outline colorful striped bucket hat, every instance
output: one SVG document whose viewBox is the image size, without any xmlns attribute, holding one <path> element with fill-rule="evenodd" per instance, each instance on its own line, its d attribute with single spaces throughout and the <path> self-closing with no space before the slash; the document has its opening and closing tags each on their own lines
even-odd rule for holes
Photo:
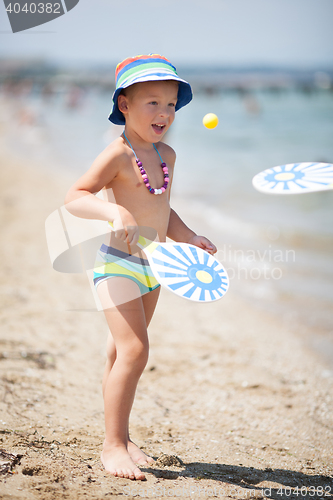
<svg viewBox="0 0 333 500">
<path fill-rule="evenodd" d="M 125 121 L 124 116 L 118 108 L 118 97 L 122 89 L 124 89 L 136 83 L 143 82 L 173 80 L 179 82 L 178 97 L 176 107 L 176 111 L 190 102 L 192 98 L 192 92 L 190 84 L 178 76 L 175 68 L 168 59 L 158 54 L 150 54 L 148 55 L 140 55 L 126 59 L 117 65 L 115 74 L 116 82 L 116 89 L 113 95 L 113 108 L 109 116 L 109 120 L 113 123 L 119 125 L 124 125 Z"/>
</svg>

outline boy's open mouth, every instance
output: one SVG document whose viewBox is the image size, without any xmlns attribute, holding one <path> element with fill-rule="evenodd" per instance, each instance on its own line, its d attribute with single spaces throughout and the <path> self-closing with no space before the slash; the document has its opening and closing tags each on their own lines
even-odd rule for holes
<svg viewBox="0 0 333 500">
<path fill-rule="evenodd" d="M 163 124 L 153 124 L 152 127 L 154 131 L 158 134 L 160 134 L 164 131 L 165 125 Z"/>
</svg>

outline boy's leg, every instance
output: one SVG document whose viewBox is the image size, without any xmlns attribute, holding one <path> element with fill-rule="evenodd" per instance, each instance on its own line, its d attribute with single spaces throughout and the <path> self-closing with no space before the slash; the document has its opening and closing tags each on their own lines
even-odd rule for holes
<svg viewBox="0 0 333 500">
<path fill-rule="evenodd" d="M 146 325 L 148 329 L 148 327 L 153 316 L 156 306 L 160 292 L 160 286 L 158 288 L 142 296 L 143 305 L 146 319 Z M 112 335 L 110 331 L 107 340 L 107 349 L 106 347 L 107 355 L 107 359 L 104 373 L 103 377 L 102 388 L 103 397 L 104 395 L 104 390 L 106 381 L 110 371 L 116 358 L 116 349 L 114 340 Z"/>
<path fill-rule="evenodd" d="M 160 291 L 160 287 L 142 296 L 142 300 L 145 314 L 147 329 L 149 325 L 154 313 L 158 299 Z M 128 450 L 131 457 L 135 463 L 142 465 L 146 465 L 155 462 L 153 458 L 145 454 L 130 438 L 128 433 Z"/>
<path fill-rule="evenodd" d="M 112 369 L 104 379 L 104 394 L 106 435 L 102 455 L 102 462 L 107 470 L 117 476 L 135 479 L 144 479 L 144 474 L 136 467 L 127 450 L 128 440 L 128 421 L 133 402 L 137 384 L 148 358 L 148 342 L 146 316 L 143 300 L 139 297 L 106 310 L 105 315 L 111 332 L 113 336 L 116 353 L 114 361 L 110 359 L 110 367 L 113 361 Z M 119 296 L 126 288 L 126 296 L 133 298 L 138 291 L 137 284 L 125 278 L 115 277 L 100 284 L 98 288 L 98 292 L 102 302 L 107 298 Z M 156 300 L 145 300 L 147 316 L 152 315 L 157 299 L 157 294 L 154 294 Z"/>
<path fill-rule="evenodd" d="M 160 291 L 160 287 L 142 296 L 142 300 L 145 314 L 147 329 L 156 307 Z M 107 359 L 103 377 L 102 389 L 104 398 L 105 387 L 109 374 L 116 358 L 116 346 L 112 335 L 110 331 L 107 341 Z M 143 452 L 130 438 L 128 430 L 128 440 L 127 449 L 133 461 L 141 465 L 146 465 L 154 462 L 153 458 Z"/>
</svg>

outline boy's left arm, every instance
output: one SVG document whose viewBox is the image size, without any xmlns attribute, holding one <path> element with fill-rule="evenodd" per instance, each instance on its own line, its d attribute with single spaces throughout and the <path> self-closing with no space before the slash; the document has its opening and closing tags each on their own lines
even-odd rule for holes
<svg viewBox="0 0 333 500">
<path fill-rule="evenodd" d="M 192 244 L 199 247 L 212 254 L 216 253 L 217 249 L 213 243 L 210 240 L 203 236 L 200 236 L 193 232 L 181 219 L 175 211 L 171 209 L 167 235 L 172 240 L 185 243 Z"/>
</svg>

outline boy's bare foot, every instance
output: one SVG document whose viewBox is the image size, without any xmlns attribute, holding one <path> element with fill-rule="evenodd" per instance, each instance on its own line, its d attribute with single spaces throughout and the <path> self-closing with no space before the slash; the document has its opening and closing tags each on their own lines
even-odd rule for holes
<svg viewBox="0 0 333 500">
<path fill-rule="evenodd" d="M 128 445 L 127 446 L 128 452 L 133 461 L 134 462 L 139 464 L 140 465 L 146 465 L 152 463 L 154 463 L 154 459 L 151 457 L 147 455 L 134 443 L 129 439 L 128 441 Z"/>
<path fill-rule="evenodd" d="M 101 454 L 101 460 L 104 467 L 106 471 L 117 477 L 128 478 L 132 480 L 145 480 L 145 476 L 143 472 L 136 466 L 125 447 L 118 447 L 106 448 L 105 445 Z"/>
</svg>

